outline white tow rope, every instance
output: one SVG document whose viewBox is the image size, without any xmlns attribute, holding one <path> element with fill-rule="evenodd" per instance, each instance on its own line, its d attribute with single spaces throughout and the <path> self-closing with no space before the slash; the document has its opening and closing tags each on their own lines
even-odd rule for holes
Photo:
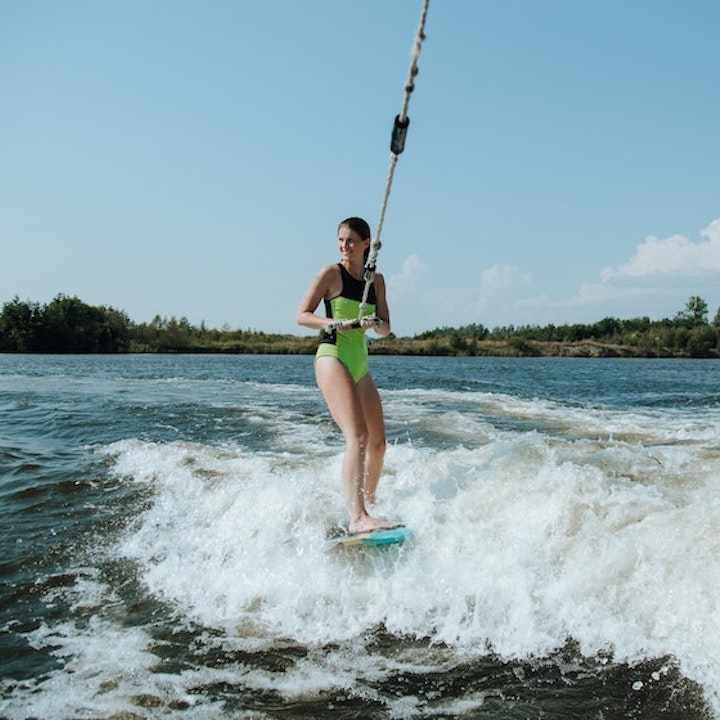
<svg viewBox="0 0 720 720">
<path fill-rule="evenodd" d="M 390 146 L 391 151 L 389 172 L 387 177 L 386 186 L 376 233 L 371 243 L 370 250 L 364 276 L 365 284 L 358 319 L 362 318 L 366 313 L 367 302 L 371 286 L 374 281 L 378 254 L 381 247 L 381 235 L 391 190 L 398 157 L 403 151 L 410 120 L 407 113 L 411 94 L 414 89 L 415 78 L 418 73 L 418 61 L 422 45 L 425 38 L 425 26 L 429 5 L 429 0 L 424 0 L 414 43 L 413 52 L 407 79 L 405 85 L 403 103 L 400 113 L 395 117 Z"/>
</svg>

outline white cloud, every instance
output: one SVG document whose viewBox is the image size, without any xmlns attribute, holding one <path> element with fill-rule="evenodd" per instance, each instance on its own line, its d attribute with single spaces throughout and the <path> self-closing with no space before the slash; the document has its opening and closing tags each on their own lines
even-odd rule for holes
<svg viewBox="0 0 720 720">
<path fill-rule="evenodd" d="M 573 298 L 547 304 L 558 307 L 570 307 L 594 305 L 599 305 L 624 299 L 650 296 L 658 293 L 657 288 L 635 287 L 622 287 L 604 283 L 584 283 Z"/>
<path fill-rule="evenodd" d="M 629 277 L 635 278 L 652 275 L 668 274 L 681 275 L 696 275 L 711 272 L 720 272 L 720 219 L 716 219 L 699 234 L 708 239 L 696 243 L 681 235 L 674 235 L 666 239 L 659 239 L 653 236 L 647 237 L 643 243 L 639 245 L 635 253 L 629 261 L 616 268 L 606 268 L 600 274 L 600 278 L 603 283 Z"/>
<path fill-rule="evenodd" d="M 495 265 L 481 272 L 479 292 L 476 296 L 471 307 L 473 313 L 480 313 L 487 309 L 491 303 L 496 304 L 500 298 L 511 297 L 510 292 L 521 286 L 526 286 L 530 283 L 532 276 L 516 267 L 507 265 Z"/>
<path fill-rule="evenodd" d="M 406 259 L 400 273 L 389 278 L 394 303 L 398 295 L 403 295 L 398 304 L 398 325 L 417 332 L 430 327 L 451 326 L 458 327 L 473 322 L 481 322 L 490 327 L 504 324 L 582 322 L 593 321 L 602 316 L 637 317 L 644 316 L 669 317 L 682 308 L 682 303 L 691 295 L 709 295 L 712 303 L 720 267 L 720 218 L 710 223 L 694 241 L 678 234 L 664 239 L 650 236 L 636 246 L 630 258 L 616 267 L 604 269 L 594 281 L 582 282 L 580 278 L 564 273 L 548 288 L 549 275 L 538 279 L 530 272 L 516 266 L 498 264 L 475 273 L 474 282 L 452 287 L 436 287 L 431 280 L 425 285 L 427 267 L 413 254 Z"/>
<path fill-rule="evenodd" d="M 511 288 L 515 288 L 519 285 L 526 285 L 531 279 L 530 273 L 527 273 L 511 265 L 494 265 L 487 270 L 483 270 L 480 274 L 480 294 L 478 298 L 478 303 L 483 303 L 500 293 Z"/>
<path fill-rule="evenodd" d="M 388 277 L 388 285 L 392 304 L 393 324 L 401 335 L 417 333 L 431 328 L 448 326 L 457 327 L 476 322 L 489 322 L 489 314 L 496 315 L 499 308 L 506 309 L 512 305 L 519 287 L 529 284 L 532 275 L 512 266 L 495 265 L 479 273 L 475 286 L 440 287 L 431 283 L 424 284 L 428 268 L 413 254 L 405 260 L 401 273 Z"/>
<path fill-rule="evenodd" d="M 423 277 L 427 266 L 421 261 L 417 255 L 411 254 L 405 259 L 400 273 L 388 276 L 387 283 L 389 290 L 394 297 L 400 297 L 416 289 L 417 281 Z"/>
<path fill-rule="evenodd" d="M 703 275 L 711 285 L 715 283 L 713 274 L 720 273 L 720 218 L 710 223 L 700 234 L 703 239 L 695 242 L 681 235 L 674 235 L 663 240 L 650 235 L 639 245 L 628 261 L 614 268 L 606 268 L 600 272 L 598 281 L 583 283 L 572 297 L 553 300 L 544 295 L 538 298 L 528 299 L 516 305 L 529 307 L 564 308 L 571 312 L 575 309 L 596 307 L 606 314 L 635 315 L 645 315 L 651 312 L 655 315 L 671 312 L 673 307 L 679 309 L 680 297 L 704 292 L 703 285 L 697 287 Z"/>
</svg>

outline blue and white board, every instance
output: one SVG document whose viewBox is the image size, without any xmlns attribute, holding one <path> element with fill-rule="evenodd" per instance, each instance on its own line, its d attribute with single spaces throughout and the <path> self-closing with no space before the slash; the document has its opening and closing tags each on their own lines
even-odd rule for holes
<svg viewBox="0 0 720 720">
<path fill-rule="evenodd" d="M 373 530 L 374 531 L 349 535 L 344 535 L 333 540 L 333 547 L 342 546 L 346 547 L 361 546 L 384 546 L 402 543 L 414 534 L 410 528 L 404 526 L 394 528 Z"/>
</svg>

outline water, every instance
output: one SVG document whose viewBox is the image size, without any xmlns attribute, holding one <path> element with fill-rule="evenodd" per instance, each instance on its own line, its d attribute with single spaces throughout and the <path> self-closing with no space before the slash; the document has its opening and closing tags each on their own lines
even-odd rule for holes
<svg viewBox="0 0 720 720">
<path fill-rule="evenodd" d="M 398 548 L 328 551 L 328 535 L 346 516 L 339 474 L 342 444 L 314 385 L 309 356 L 0 356 L 1 595 L 0 600 L 0 717 L 5 718 L 450 718 L 720 718 L 720 364 L 710 361 L 448 358 L 371 358 L 383 399 L 390 441 L 377 515 L 402 519 L 416 530 L 415 540 Z"/>
</svg>

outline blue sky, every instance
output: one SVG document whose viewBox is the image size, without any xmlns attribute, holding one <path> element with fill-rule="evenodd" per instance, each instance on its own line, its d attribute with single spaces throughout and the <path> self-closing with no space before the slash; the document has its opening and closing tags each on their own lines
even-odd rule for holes
<svg viewBox="0 0 720 720">
<path fill-rule="evenodd" d="M 170 315 L 215 327 L 303 333 L 294 323 L 295 308 L 318 267 L 337 259 L 336 222 L 349 215 L 362 215 L 376 228 L 388 169 L 390 130 L 401 104 L 421 0 L 5 0 L 0 3 L 0 303 L 18 297 L 43 303 L 62 293 L 123 310 L 139 322 Z M 379 267 L 387 279 L 394 331 L 402 337 L 440 326 L 590 323 L 606 317 L 673 317 L 693 294 L 706 299 L 712 317 L 720 304 L 720 41 L 720 4 L 714 0 L 431 0 L 417 86 L 408 109 L 411 120 L 405 152 L 400 156 L 382 237 Z"/>
</svg>

